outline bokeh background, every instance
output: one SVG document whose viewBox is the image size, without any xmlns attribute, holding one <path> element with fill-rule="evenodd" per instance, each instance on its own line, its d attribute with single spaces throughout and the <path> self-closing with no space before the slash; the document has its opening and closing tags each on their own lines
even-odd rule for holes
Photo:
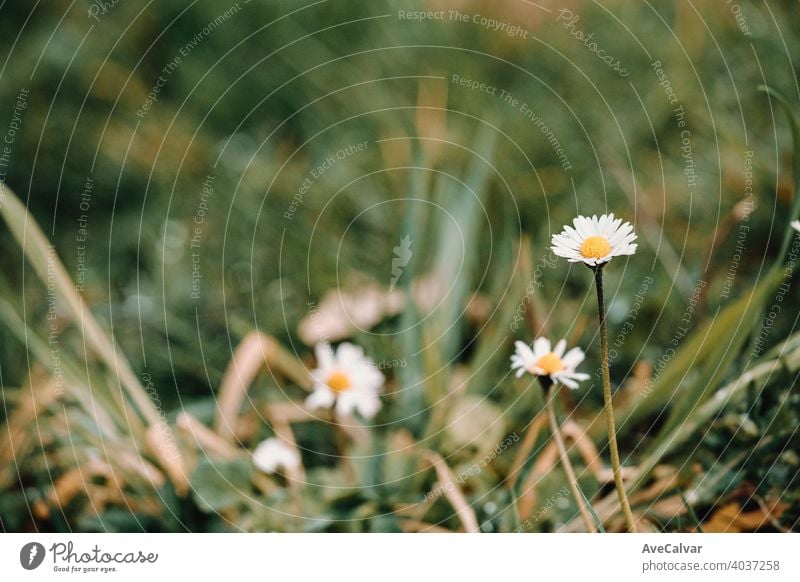
<svg viewBox="0 0 800 582">
<path fill-rule="evenodd" d="M 17 531 L 580 531 L 548 433 L 541 390 L 532 378 L 514 379 L 508 368 L 513 342 L 546 335 L 584 347 L 592 380 L 560 395 L 560 410 L 580 481 L 606 530 L 621 529 L 605 451 L 596 313 L 590 271 L 551 256 L 548 240 L 576 215 L 612 212 L 635 224 L 640 252 L 606 268 L 612 368 L 622 453 L 639 527 L 654 531 L 780 531 L 797 529 L 800 516 L 797 285 L 789 225 L 794 192 L 792 126 L 772 87 L 799 113 L 797 2 L 717 1 L 657 2 L 516 0 L 147 2 L 0 3 L 0 175 L 5 183 L 0 258 L 0 530 Z M 388 378 L 380 415 L 343 426 L 329 416 L 304 409 L 304 371 L 314 367 L 313 345 L 323 340 L 360 344 Z M 303 480 L 254 470 L 250 454 L 259 441 L 289 430 L 303 455 Z M 410 255 L 398 275 L 392 269 L 405 243 Z"/>
</svg>

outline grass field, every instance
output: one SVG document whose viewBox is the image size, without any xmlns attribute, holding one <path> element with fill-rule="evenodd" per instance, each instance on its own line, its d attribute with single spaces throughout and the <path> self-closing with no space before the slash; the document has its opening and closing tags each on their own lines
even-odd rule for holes
<svg viewBox="0 0 800 582">
<path fill-rule="evenodd" d="M 618 493 L 625 490 L 637 531 L 797 531 L 800 526 L 800 338 L 797 277 L 800 159 L 797 4 L 789 1 L 621 2 L 489 0 L 156 2 L 0 3 L 0 387 L 0 531 L 548 532 L 630 530 Z M 633 225 L 637 248 L 603 267 L 608 348 L 604 359 L 593 270 L 553 252 L 553 238 L 576 217 L 610 213 Z M 546 379 L 568 365 L 541 360 L 518 376 L 510 367 L 517 340 L 529 345 L 539 336 L 582 349 L 577 388 Z M 616 471 L 608 436 L 617 442 L 621 466 Z"/>
</svg>

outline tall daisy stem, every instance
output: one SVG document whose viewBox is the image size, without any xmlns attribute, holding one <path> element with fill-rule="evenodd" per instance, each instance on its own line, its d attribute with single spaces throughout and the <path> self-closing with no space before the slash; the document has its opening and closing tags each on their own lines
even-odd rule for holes
<svg viewBox="0 0 800 582">
<path fill-rule="evenodd" d="M 593 519 L 586 506 L 583 495 L 579 489 L 576 475 L 570 460 L 568 454 L 560 429 L 555 410 L 555 402 L 557 394 L 557 385 L 548 379 L 545 382 L 543 377 L 541 382 L 547 390 L 546 401 L 546 406 L 551 428 L 552 435 L 557 447 L 561 462 L 566 474 L 573 495 L 588 533 L 596 533 L 596 528 Z"/>
<path fill-rule="evenodd" d="M 615 485 L 626 522 L 629 531 L 633 533 L 637 531 L 625 490 L 621 472 L 620 459 L 616 436 L 616 431 L 613 407 L 609 365 L 609 354 L 603 286 L 603 264 L 593 267 L 594 272 L 597 296 L 600 330 L 601 360 L 603 387 L 604 405 L 612 469 Z"/>
</svg>

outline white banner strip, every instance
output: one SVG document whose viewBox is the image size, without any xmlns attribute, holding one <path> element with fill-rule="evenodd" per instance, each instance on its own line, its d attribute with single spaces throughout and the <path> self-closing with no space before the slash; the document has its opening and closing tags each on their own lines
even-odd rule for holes
<svg viewBox="0 0 800 582">
<path fill-rule="evenodd" d="M 0 535 L 0 579 L 18 581 L 81 579 L 125 581 L 160 580 L 192 581 L 229 580 L 232 575 L 261 580 L 322 580 L 332 582 L 446 580 L 541 580 L 548 574 L 559 580 L 704 580 L 800 581 L 800 534 L 640 534 L 634 535 L 542 534 L 450 535 L 427 534 L 5 534 Z"/>
</svg>

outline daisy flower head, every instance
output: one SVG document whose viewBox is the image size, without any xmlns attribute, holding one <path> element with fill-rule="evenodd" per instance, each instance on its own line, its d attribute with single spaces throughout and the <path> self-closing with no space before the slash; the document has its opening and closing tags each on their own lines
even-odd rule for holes
<svg viewBox="0 0 800 582">
<path fill-rule="evenodd" d="M 350 343 L 344 342 L 335 351 L 328 343 L 318 344 L 315 349 L 318 367 L 311 372 L 314 382 L 313 393 L 306 399 L 306 405 L 312 409 L 335 407 L 337 415 L 346 415 L 356 410 L 366 419 L 372 419 L 381 407 L 379 395 L 385 379 L 372 360 L 365 356 L 363 349 Z"/>
<path fill-rule="evenodd" d="M 793 228 L 799 232 L 800 232 L 800 220 L 795 220 L 791 222 L 792 229 Z"/>
<path fill-rule="evenodd" d="M 566 258 L 571 262 L 582 262 L 591 267 L 603 264 L 617 256 L 632 255 L 636 252 L 637 244 L 633 244 L 637 237 L 631 224 L 620 219 L 615 219 L 614 213 L 605 215 L 588 217 L 579 216 L 572 220 L 574 227 L 566 225 L 561 233 L 552 237 L 552 251 L 558 256 Z"/>
<path fill-rule="evenodd" d="M 258 469 L 266 473 L 271 474 L 275 473 L 281 470 L 291 473 L 300 467 L 301 461 L 300 455 L 296 450 L 281 439 L 272 437 L 265 440 L 258 445 L 253 454 L 253 462 Z"/>
<path fill-rule="evenodd" d="M 576 372 L 576 368 L 585 359 L 585 354 L 579 347 L 575 347 L 565 353 L 566 347 L 566 341 L 562 339 L 552 348 L 550 340 L 546 338 L 540 337 L 533 342 L 532 347 L 520 341 L 515 342 L 515 354 L 511 356 L 511 369 L 516 371 L 516 376 L 520 377 L 526 372 L 536 376 L 547 377 L 553 382 L 563 384 L 568 387 L 574 389 L 578 388 L 578 381 L 583 381 L 589 379 L 589 374 Z"/>
</svg>

